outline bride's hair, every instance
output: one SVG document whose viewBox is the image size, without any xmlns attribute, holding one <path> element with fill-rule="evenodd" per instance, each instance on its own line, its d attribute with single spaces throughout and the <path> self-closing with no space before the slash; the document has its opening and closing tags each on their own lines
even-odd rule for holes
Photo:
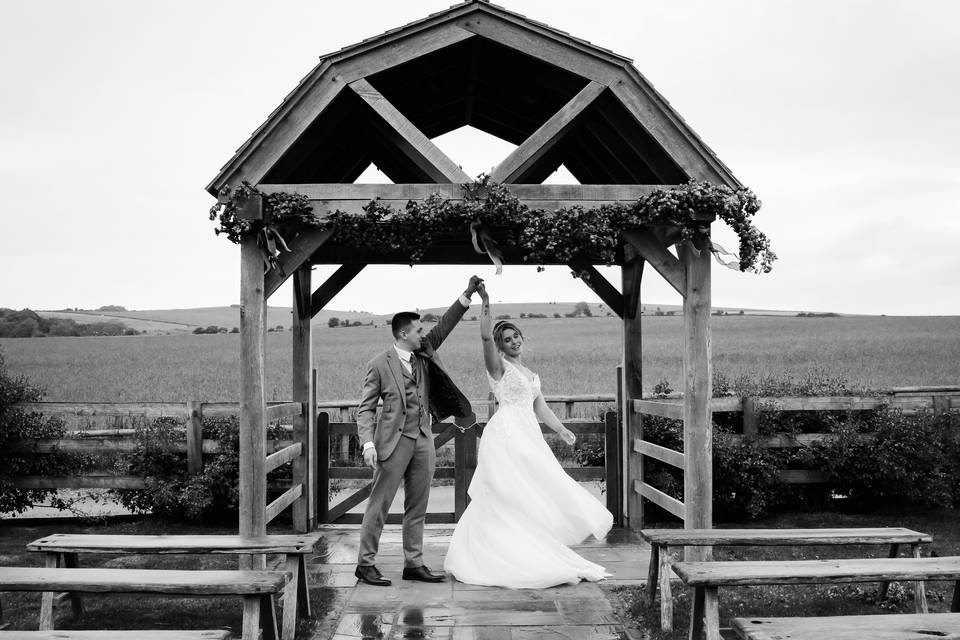
<svg viewBox="0 0 960 640">
<path fill-rule="evenodd" d="M 522 330 L 515 324 L 505 320 L 501 320 L 494 325 L 492 333 L 495 344 L 501 351 L 503 348 L 503 331 L 510 329 L 514 331 L 522 338 L 523 338 Z"/>
</svg>

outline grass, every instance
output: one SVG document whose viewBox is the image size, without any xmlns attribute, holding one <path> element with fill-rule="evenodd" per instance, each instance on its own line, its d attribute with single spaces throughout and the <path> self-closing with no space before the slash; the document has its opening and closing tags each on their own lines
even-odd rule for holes
<svg viewBox="0 0 960 640">
<path fill-rule="evenodd" d="M 960 378 L 960 317 L 850 317 L 826 318 L 743 316 L 713 317 L 713 367 L 729 376 L 801 375 L 816 369 L 847 378 L 852 386 L 871 388 L 914 385 L 956 384 Z M 235 400 L 239 382 L 239 338 L 237 334 L 80 338 L 0 339 L 8 369 L 47 389 L 47 401 L 143 402 L 226 401 Z M 621 323 L 617 318 L 521 320 L 527 338 L 525 364 L 541 374 L 545 395 L 615 392 L 615 368 L 621 360 Z M 319 399 L 356 399 L 367 361 L 392 342 L 388 330 L 381 326 L 314 330 L 314 364 L 319 374 Z M 647 391 L 663 378 L 679 389 L 682 381 L 682 317 L 645 317 L 643 323 L 643 375 Z M 439 351 L 452 376 L 470 398 L 486 397 L 488 390 L 482 368 L 477 323 L 465 319 Z M 265 390 L 268 401 L 290 398 L 291 338 L 289 332 L 268 333 Z"/>
<path fill-rule="evenodd" d="M 71 620 L 69 605 L 65 603 L 57 607 L 58 619 L 56 625 L 58 629 L 213 629 L 230 628 L 238 637 L 242 619 L 242 600 L 238 597 L 189 598 L 114 594 L 83 594 L 84 615 L 78 620 Z M 9 521 L 0 521 L 0 566 L 43 566 L 43 554 L 27 551 L 25 547 L 31 541 L 55 533 L 82 533 L 116 535 L 131 534 L 236 534 L 236 527 L 218 527 L 162 521 L 151 517 L 136 521 L 92 524 L 62 523 L 20 525 Z M 194 570 L 237 569 L 237 556 L 216 554 L 152 555 L 79 554 L 80 567 L 91 568 L 186 569 Z M 9 592 L 3 594 L 3 621 L 10 624 L 10 629 L 22 630 L 37 629 L 39 623 L 40 593 Z M 314 623 L 325 616 L 330 605 L 330 587 L 314 586 L 309 591 L 313 619 L 299 622 L 297 638 L 311 638 Z M 284 529 L 268 533 L 291 533 Z"/>
<path fill-rule="evenodd" d="M 882 601 L 877 601 L 878 583 L 857 583 L 836 585 L 785 585 L 721 588 L 719 597 L 721 626 L 728 626 L 728 618 L 742 616 L 780 617 L 898 613 L 914 613 L 913 583 L 892 583 L 888 597 Z M 960 555 L 960 510 L 946 510 L 937 512 L 905 514 L 886 513 L 848 514 L 833 512 L 784 514 L 747 525 L 741 523 L 726 525 L 733 527 L 753 526 L 765 528 L 889 527 L 900 526 L 931 534 L 934 542 L 924 549 L 924 555 Z M 643 629 L 648 640 L 679 640 L 688 638 L 690 595 L 678 582 L 674 584 L 674 631 L 665 633 L 660 630 L 660 601 L 649 606 L 646 587 L 622 587 L 615 590 L 633 624 Z M 833 558 L 884 557 L 888 548 L 875 545 L 852 545 L 848 546 L 772 547 L 715 547 L 715 560 L 796 560 Z M 927 582 L 926 589 L 930 612 L 949 612 L 953 585 L 948 582 Z"/>
</svg>

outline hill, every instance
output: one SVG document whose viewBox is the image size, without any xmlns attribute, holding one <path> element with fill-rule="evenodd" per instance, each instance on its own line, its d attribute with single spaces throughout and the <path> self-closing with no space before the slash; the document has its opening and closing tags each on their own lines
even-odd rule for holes
<svg viewBox="0 0 960 640">
<path fill-rule="evenodd" d="M 43 317 L 72 319 L 81 323 L 118 320 L 129 327 L 148 334 L 167 334 L 190 333 L 199 327 L 219 326 L 229 330 L 240 325 L 239 304 L 223 307 L 209 307 L 178 309 L 129 310 L 46 310 L 36 312 Z M 543 302 L 499 303 L 493 302 L 493 315 L 508 315 L 512 318 L 544 316 L 548 318 L 563 317 L 574 310 L 575 302 Z M 375 314 L 363 311 L 323 310 L 311 321 L 315 328 L 327 328 L 330 317 L 366 324 L 372 322 L 378 326 L 386 325 L 392 314 Z M 282 327 L 285 331 L 291 326 L 292 307 L 268 306 L 267 327 Z M 720 307 L 714 310 L 734 314 L 776 316 L 796 316 L 798 311 L 761 310 Z M 663 304 L 643 304 L 643 315 L 680 315 L 682 306 Z M 603 303 L 589 302 L 588 306 L 593 317 L 603 317 L 615 315 Z M 422 314 L 431 313 L 439 316 L 447 307 L 416 308 Z M 466 314 L 467 320 L 479 314 L 479 306 L 476 302 Z"/>
</svg>

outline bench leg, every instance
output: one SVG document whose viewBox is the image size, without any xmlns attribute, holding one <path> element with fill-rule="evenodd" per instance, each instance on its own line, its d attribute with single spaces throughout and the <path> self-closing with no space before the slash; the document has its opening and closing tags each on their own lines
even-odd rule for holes
<svg viewBox="0 0 960 640">
<path fill-rule="evenodd" d="M 262 594 L 260 597 L 260 624 L 262 631 L 262 640 L 280 640 L 278 632 L 278 627 L 276 615 L 276 604 L 274 594 Z"/>
<path fill-rule="evenodd" d="M 41 605 L 39 619 L 39 630 L 55 630 L 55 601 L 57 594 L 51 591 L 46 591 L 41 593 Z M 44 553 L 44 566 L 47 568 L 59 568 L 61 558 L 59 553 Z"/>
<path fill-rule="evenodd" d="M 295 635 L 298 609 L 300 608 L 299 595 L 300 564 L 299 559 L 303 556 L 288 554 L 286 558 L 286 571 L 291 572 L 291 578 L 284 587 L 281 640 L 293 640 Z"/>
<path fill-rule="evenodd" d="M 305 554 L 300 554 L 298 564 L 298 588 L 297 592 L 298 612 L 298 617 L 303 618 L 308 618 L 312 615 L 309 597 L 309 580 L 307 570 L 307 558 Z"/>
<path fill-rule="evenodd" d="M 957 580 L 954 585 L 954 590 L 952 602 L 951 607 L 951 612 L 960 613 L 960 580 Z"/>
<path fill-rule="evenodd" d="M 691 616 L 690 620 L 688 640 L 701 640 L 704 632 L 704 596 L 705 588 L 701 586 L 693 587 L 693 596 L 691 604 Z"/>
<path fill-rule="evenodd" d="M 929 613 L 928 603 L 927 601 L 925 589 L 925 581 L 921 580 L 915 581 L 915 611 L 919 614 L 925 614 Z M 913 556 L 915 558 L 921 558 L 921 549 L 919 543 L 915 543 L 911 545 Z"/>
<path fill-rule="evenodd" d="M 672 570 L 670 556 L 666 547 L 663 547 L 659 560 L 659 576 L 661 600 L 661 629 L 664 631 L 673 631 L 673 612 L 672 589 L 670 581 Z"/>
<path fill-rule="evenodd" d="M 649 603 L 651 606 L 655 603 L 655 599 L 657 587 L 659 560 L 661 552 L 659 545 L 651 544 L 651 551 L 648 568 L 647 591 L 648 591 Z"/>
<path fill-rule="evenodd" d="M 889 581 L 885 581 L 880 584 L 878 596 L 878 600 L 882 600 L 886 597 L 889 587 Z M 892 543 L 889 551 L 888 558 L 896 558 L 898 554 L 899 550 L 899 543 Z"/>
<path fill-rule="evenodd" d="M 83 606 L 81 596 L 76 592 L 70 592 L 69 595 L 72 610 L 73 620 L 79 620 L 83 614 Z M 65 567 L 70 568 L 78 568 L 78 557 L 77 553 L 67 553 L 63 555 L 63 562 Z"/>
<path fill-rule="evenodd" d="M 706 640 L 722 640 L 720 633 L 720 626 L 718 604 L 718 587 L 707 587 L 704 592 L 704 600 L 703 604 L 704 614 L 704 623 Z"/>
<path fill-rule="evenodd" d="M 242 640 L 259 640 L 260 636 L 261 601 L 259 595 L 245 595 L 243 601 Z"/>
</svg>

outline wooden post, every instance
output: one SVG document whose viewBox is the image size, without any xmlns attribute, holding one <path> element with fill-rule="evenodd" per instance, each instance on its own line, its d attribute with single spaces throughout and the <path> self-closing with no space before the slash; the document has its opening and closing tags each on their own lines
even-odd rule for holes
<svg viewBox="0 0 960 640">
<path fill-rule="evenodd" d="M 241 341 L 240 363 L 239 512 L 239 535 L 245 538 L 253 538 L 265 535 L 266 480 L 265 465 L 266 440 L 264 394 L 264 353 L 266 300 L 264 294 L 264 269 L 262 255 L 255 237 L 245 237 L 241 244 L 241 282 L 240 319 Z M 262 202 L 260 197 L 251 197 L 242 205 L 240 215 L 248 219 L 262 219 Z M 265 555 L 240 555 L 240 569 L 265 569 Z"/>
<path fill-rule="evenodd" d="M 618 472 L 619 462 L 618 429 L 618 414 L 614 411 L 604 412 L 605 456 L 605 481 L 607 510 L 614 514 L 615 520 L 619 521 L 619 503 L 620 477 Z"/>
<path fill-rule="evenodd" d="M 329 497 L 330 493 L 329 480 L 330 450 L 329 413 L 319 412 L 316 417 L 316 460 L 317 464 L 316 479 L 316 515 L 318 523 L 324 524 L 329 522 Z"/>
<path fill-rule="evenodd" d="M 187 459 L 188 473 L 194 475 L 202 472 L 203 465 L 202 454 L 202 403 L 198 401 L 186 401 L 187 417 L 186 427 L 187 447 Z"/>
<path fill-rule="evenodd" d="M 743 397 L 742 402 L 742 433 L 744 437 L 753 438 L 757 437 L 758 433 L 758 425 L 756 405 L 756 399 L 753 397 Z"/>
<path fill-rule="evenodd" d="M 710 403 L 712 394 L 711 335 L 710 323 L 711 305 L 711 257 L 709 249 L 698 251 L 688 244 L 680 246 L 681 259 L 686 271 L 686 291 L 683 304 L 684 324 L 684 346 L 683 359 L 684 381 L 684 452 L 685 456 L 684 483 L 685 529 L 712 528 L 712 417 Z M 712 553 L 711 547 L 688 547 L 684 548 L 686 561 L 710 560 Z"/>
<path fill-rule="evenodd" d="M 317 494 L 320 488 L 318 476 L 318 459 L 317 455 L 320 450 L 317 440 L 318 434 L 317 420 L 318 416 L 317 405 L 317 370 L 312 367 L 310 375 L 309 418 L 308 426 L 311 449 L 308 459 L 308 480 L 310 488 L 309 528 L 313 529 L 318 522 L 317 506 L 318 502 Z M 329 455 L 327 448 L 327 456 Z"/>
<path fill-rule="evenodd" d="M 311 418 L 311 381 L 312 359 L 311 320 L 311 266 L 307 264 L 295 271 L 293 285 L 292 352 L 292 401 L 302 403 L 303 410 L 300 416 L 293 417 L 293 441 L 301 443 L 301 455 L 292 461 L 293 484 L 302 484 L 303 488 L 301 495 L 293 504 L 293 526 L 295 531 L 304 533 L 308 530 L 310 518 L 311 492 L 313 484 L 309 475 L 310 462 L 313 452 L 311 440 L 312 429 Z"/>
<path fill-rule="evenodd" d="M 618 454 L 617 458 L 619 485 L 618 483 L 619 497 L 618 511 L 615 515 L 617 524 L 624 527 L 627 523 L 625 505 L 632 487 L 628 484 L 629 480 L 625 471 L 628 467 L 628 457 L 633 449 L 627 441 L 628 431 L 626 427 L 624 410 L 625 404 L 623 389 L 624 376 L 622 363 L 616 367 L 616 407 L 618 426 Z"/>
<path fill-rule="evenodd" d="M 626 526 L 637 531 L 643 527 L 643 499 L 634 489 L 633 480 L 643 480 L 643 455 L 633 452 L 632 441 L 643 438 L 642 416 L 634 412 L 632 400 L 642 398 L 642 360 L 640 291 L 644 262 L 628 244 L 624 247 L 625 263 L 622 269 L 622 289 L 624 301 L 623 338 L 623 365 L 622 412 L 626 434 L 625 458 L 626 493 L 624 499 L 626 514 Z"/>
</svg>

